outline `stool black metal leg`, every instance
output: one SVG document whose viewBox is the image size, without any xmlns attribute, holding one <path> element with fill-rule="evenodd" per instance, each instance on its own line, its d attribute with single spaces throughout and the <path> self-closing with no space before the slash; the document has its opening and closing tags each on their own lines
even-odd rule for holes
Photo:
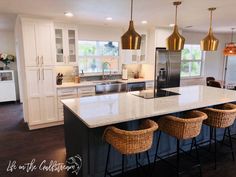
<svg viewBox="0 0 236 177">
<path fill-rule="evenodd" d="M 146 151 L 147 161 L 148 159 L 148 165 L 150 169 L 150 159 L 148 151 Z"/>
<path fill-rule="evenodd" d="M 233 148 L 232 140 L 230 131 L 230 127 L 227 128 L 228 132 L 228 133 L 230 145 L 232 156 L 234 162 L 235 160 L 235 158 Z"/>
<path fill-rule="evenodd" d="M 157 141 L 156 149 L 154 161 L 154 167 L 156 162 L 158 150 L 161 136 L 161 133 L 163 132 L 159 131 L 159 133 Z"/>
<path fill-rule="evenodd" d="M 226 135 L 226 130 L 227 132 L 226 128 L 225 128 L 223 137 L 222 144 L 224 144 L 225 137 Z"/>
<path fill-rule="evenodd" d="M 192 139 L 190 150 L 190 155 L 192 153 L 192 149 L 194 144 L 194 139 Z"/>
<path fill-rule="evenodd" d="M 199 154 L 198 148 L 196 140 L 196 138 L 193 138 L 193 140 L 196 152 L 197 159 L 199 166 L 200 177 L 202 177 L 202 171 L 200 159 Z"/>
<path fill-rule="evenodd" d="M 212 139 L 213 129 L 214 128 L 210 127 L 210 134 L 209 147 L 209 151 L 211 151 L 211 145 Z"/>
<path fill-rule="evenodd" d="M 109 159 L 110 153 L 111 145 L 109 144 L 107 156 L 106 164 L 104 177 L 106 177 L 108 168 Z"/>
<path fill-rule="evenodd" d="M 124 177 L 124 158 L 125 158 L 124 154 L 122 154 L 122 177 Z"/>
<path fill-rule="evenodd" d="M 138 165 L 138 154 L 135 154 L 136 164 L 136 165 L 137 170 L 139 166 Z"/>
<path fill-rule="evenodd" d="M 215 164 L 214 168 L 216 169 L 216 161 L 217 149 L 217 145 L 216 132 L 216 128 L 214 128 L 214 144 L 215 142 L 214 147 L 214 160 Z"/>
<path fill-rule="evenodd" d="M 180 166 L 179 161 L 180 161 L 179 156 L 179 150 L 180 152 L 179 144 L 179 140 L 177 138 L 177 177 L 179 177 L 179 164 Z"/>
</svg>

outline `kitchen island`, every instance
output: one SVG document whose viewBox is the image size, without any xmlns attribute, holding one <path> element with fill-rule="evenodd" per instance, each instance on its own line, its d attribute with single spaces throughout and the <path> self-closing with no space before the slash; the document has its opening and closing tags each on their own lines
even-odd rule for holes
<svg viewBox="0 0 236 177">
<path fill-rule="evenodd" d="M 190 86 L 184 87 L 169 88 L 165 90 L 180 94 L 178 95 L 150 99 L 146 99 L 133 95 L 133 93 L 121 93 L 72 99 L 62 100 L 64 107 L 64 111 L 65 141 L 67 156 L 68 157 L 74 156 L 78 154 L 82 157 L 83 163 L 82 167 L 78 176 L 87 177 L 98 177 L 103 176 L 106 158 L 107 146 L 102 137 L 104 131 L 107 126 L 112 125 L 125 129 L 135 129 L 141 120 L 147 118 L 156 119 L 160 116 L 168 114 L 177 114 L 184 111 L 222 104 L 236 101 L 236 92 L 224 89 L 202 86 Z M 173 145 L 175 141 L 174 139 L 164 135 L 160 144 L 160 154 L 167 154 L 175 149 Z M 121 167 L 121 155 L 114 150 L 113 149 L 109 165 L 111 169 L 116 169 Z M 126 159 L 126 166 L 130 169 L 135 167 L 134 158 L 131 156 Z M 208 138 L 208 134 L 207 127 L 203 127 L 202 133 L 198 138 L 199 140 Z M 153 161 L 154 156 L 156 137 L 154 137 L 154 144 L 150 152 L 150 156 Z M 182 143 L 182 148 L 188 149 L 190 142 L 186 141 Z M 147 162 L 144 156 L 141 156 L 142 163 L 146 164 Z"/>
</svg>

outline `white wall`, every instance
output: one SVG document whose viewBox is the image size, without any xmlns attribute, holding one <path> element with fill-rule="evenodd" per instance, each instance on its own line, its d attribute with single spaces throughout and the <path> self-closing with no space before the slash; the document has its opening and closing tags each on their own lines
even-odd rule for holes
<svg viewBox="0 0 236 177">
<path fill-rule="evenodd" d="M 217 51 L 213 52 L 206 52 L 204 68 L 203 69 L 203 73 L 205 77 L 209 76 L 213 76 L 214 77 L 218 80 L 223 80 L 223 69 L 224 61 L 223 50 L 225 46 L 225 43 L 229 42 L 230 38 L 230 35 L 226 34 L 215 34 L 215 36 L 218 40 L 219 38 L 219 46 Z M 184 31 L 183 34 L 186 40 L 185 44 L 200 44 L 201 39 L 203 39 L 206 35 L 206 33 L 196 32 L 188 32 Z"/>
<path fill-rule="evenodd" d="M 0 30 L 0 53 L 2 52 L 15 55 L 16 51 L 15 53 L 15 44 L 14 33 L 15 32 L 11 31 Z M 18 98 L 19 100 L 19 90 L 17 74 L 17 62 L 14 62 L 9 65 L 11 69 L 13 69 L 15 72 L 16 89 L 17 100 Z M 3 67 L 4 65 L 1 61 L 0 63 L 0 67 Z"/>
</svg>

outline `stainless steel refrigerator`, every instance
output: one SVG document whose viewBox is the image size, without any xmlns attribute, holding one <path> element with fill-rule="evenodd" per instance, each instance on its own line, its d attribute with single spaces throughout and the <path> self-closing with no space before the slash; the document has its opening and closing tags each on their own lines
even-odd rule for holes
<svg viewBox="0 0 236 177">
<path fill-rule="evenodd" d="M 156 48 L 155 61 L 155 88 L 158 89 L 174 87 L 179 87 L 180 85 L 180 74 L 181 56 L 181 52 L 172 52 L 168 51 L 164 48 Z"/>
</svg>

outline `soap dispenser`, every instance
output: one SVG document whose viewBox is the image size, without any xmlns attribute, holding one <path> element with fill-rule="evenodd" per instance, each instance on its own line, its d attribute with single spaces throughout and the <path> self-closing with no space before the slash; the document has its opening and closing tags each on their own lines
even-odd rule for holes
<svg viewBox="0 0 236 177">
<path fill-rule="evenodd" d="M 125 65 L 122 70 L 122 80 L 128 80 L 128 71 Z"/>
</svg>

